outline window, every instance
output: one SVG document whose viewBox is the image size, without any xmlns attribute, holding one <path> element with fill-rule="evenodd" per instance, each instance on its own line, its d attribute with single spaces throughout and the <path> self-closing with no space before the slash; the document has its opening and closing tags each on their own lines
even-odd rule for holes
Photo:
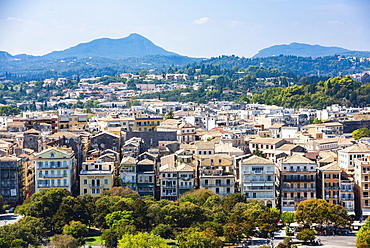
<svg viewBox="0 0 370 248">
<path fill-rule="evenodd" d="M 92 186 L 95 186 L 95 179 L 91 179 L 91 182 Z"/>
<path fill-rule="evenodd" d="M 104 179 L 104 184 L 108 184 L 108 179 Z"/>
<path fill-rule="evenodd" d="M 100 194 L 100 189 L 98 189 L 100 188 L 96 189 L 96 194 Z"/>
<path fill-rule="evenodd" d="M 227 185 L 230 185 L 231 182 L 230 179 L 227 179 L 226 182 Z"/>
<path fill-rule="evenodd" d="M 204 185 L 207 186 L 208 184 L 208 179 L 205 179 L 204 181 Z"/>
<path fill-rule="evenodd" d="M 216 195 L 217 194 L 219 194 L 219 188 L 215 188 Z"/>
<path fill-rule="evenodd" d="M 84 179 L 83 182 L 84 185 L 87 185 L 88 180 L 86 179 Z"/>
<path fill-rule="evenodd" d="M 67 186 L 67 179 L 63 179 L 63 182 L 64 186 Z"/>
<path fill-rule="evenodd" d="M 216 186 L 220 186 L 221 184 L 221 180 L 219 179 L 214 180 L 216 181 Z"/>
<path fill-rule="evenodd" d="M 91 190 L 92 194 L 95 194 L 95 189 L 94 188 Z"/>
<path fill-rule="evenodd" d="M 83 190 L 84 194 L 87 194 L 88 192 L 88 191 L 85 187 Z"/>
<path fill-rule="evenodd" d="M 324 174 L 324 178 L 326 179 L 330 179 L 330 174 Z"/>
</svg>

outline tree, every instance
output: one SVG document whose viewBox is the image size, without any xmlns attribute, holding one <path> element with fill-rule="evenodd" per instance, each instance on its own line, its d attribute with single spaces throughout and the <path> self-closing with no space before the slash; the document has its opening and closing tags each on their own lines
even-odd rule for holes
<svg viewBox="0 0 370 248">
<path fill-rule="evenodd" d="M 357 239 L 356 240 L 357 247 L 361 247 L 359 246 L 365 247 L 369 247 L 370 245 L 370 218 L 368 218 L 365 222 L 364 224 L 360 229 L 356 235 Z"/>
<path fill-rule="evenodd" d="M 324 122 L 320 119 L 314 119 L 312 123 L 315 124 L 320 124 Z"/>
<path fill-rule="evenodd" d="M 3 239 L 4 243 L 9 244 L 14 240 L 21 240 L 27 244 L 27 245 L 31 245 L 36 246 L 41 244 L 44 238 L 46 238 L 46 230 L 43 223 L 41 219 L 27 216 L 17 222 L 13 224 L 0 227 L 0 239 Z M 9 247 L 8 245 L 4 247 Z"/>
<path fill-rule="evenodd" d="M 117 247 L 118 243 L 118 238 L 119 238 L 117 234 L 111 230 L 107 230 L 102 233 L 102 238 L 104 241 L 105 247 L 109 248 L 113 248 Z"/>
<path fill-rule="evenodd" d="M 264 154 L 260 149 L 259 151 L 258 146 L 252 153 L 252 155 L 258 156 L 264 158 L 266 158 L 266 154 Z"/>
<path fill-rule="evenodd" d="M 88 228 L 83 224 L 79 221 L 71 221 L 69 225 L 65 225 L 63 229 L 63 234 L 72 236 L 73 237 L 79 241 L 79 245 L 83 245 L 85 242 L 83 237 L 87 235 L 88 231 Z"/>
<path fill-rule="evenodd" d="M 297 205 L 295 213 L 295 218 L 297 222 L 303 223 L 309 225 L 313 223 L 321 224 L 328 223 L 330 218 L 329 211 L 329 203 L 322 199 L 312 199 L 310 200 L 302 201 Z"/>
<path fill-rule="evenodd" d="M 370 137 L 370 129 L 366 128 L 362 128 L 358 129 L 352 132 L 352 136 L 357 140 L 362 138 L 365 137 Z"/>
<path fill-rule="evenodd" d="M 285 212 L 281 214 L 281 218 L 285 224 L 289 224 L 293 222 L 294 222 L 294 213 L 290 212 Z"/>
<path fill-rule="evenodd" d="M 172 229 L 170 225 L 159 224 L 150 232 L 156 235 L 158 235 L 163 238 L 166 239 L 174 238 L 174 234 Z"/>
<path fill-rule="evenodd" d="M 17 214 L 39 218 L 45 223 L 45 227 L 50 230 L 54 227 L 55 223 L 53 217 L 55 216 L 64 197 L 69 196 L 70 192 L 66 190 L 57 188 L 51 188 L 53 189 L 43 190 L 32 195 L 31 198 L 27 199 L 23 205 L 17 207 L 16 212 Z M 64 222 L 63 227 L 65 223 Z"/>
<path fill-rule="evenodd" d="M 118 244 L 118 248 L 166 248 L 168 247 L 166 243 L 162 238 L 151 233 L 145 233 L 139 233 L 135 235 L 129 234 L 127 234 L 123 235 Z"/>
<path fill-rule="evenodd" d="M 117 211 L 112 213 L 105 216 L 106 223 L 107 223 L 111 230 L 115 230 L 116 227 L 122 225 L 130 225 L 134 223 L 134 220 L 132 215 L 133 211 L 129 211 L 123 210 L 125 211 Z"/>
<path fill-rule="evenodd" d="M 296 238 L 299 240 L 301 240 L 305 242 L 310 241 L 311 243 L 314 239 L 315 241 L 315 234 L 313 230 L 311 229 L 304 229 L 296 235 Z"/>
<path fill-rule="evenodd" d="M 215 237 L 213 233 L 204 232 L 200 232 L 190 228 L 186 231 L 176 236 L 179 242 L 178 244 L 180 248 L 202 248 L 206 247 L 213 248 L 217 248 L 222 246 L 222 241 L 216 237 Z"/>
<path fill-rule="evenodd" d="M 103 192 L 103 195 L 116 196 L 127 197 L 125 196 L 131 195 L 135 195 L 139 196 L 137 192 L 133 190 L 128 187 L 122 187 L 118 186 L 120 187 L 113 187 L 110 189 Z"/>
<path fill-rule="evenodd" d="M 52 248 L 78 248 L 79 246 L 79 241 L 70 235 L 58 234 L 53 236 L 49 244 Z"/>
</svg>

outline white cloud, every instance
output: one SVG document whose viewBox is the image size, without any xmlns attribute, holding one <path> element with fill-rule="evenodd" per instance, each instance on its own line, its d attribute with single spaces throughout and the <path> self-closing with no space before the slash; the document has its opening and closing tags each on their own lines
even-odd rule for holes
<svg viewBox="0 0 370 248">
<path fill-rule="evenodd" d="M 193 24 L 201 25 L 206 23 L 210 21 L 211 20 L 207 17 L 203 17 L 201 18 L 194 21 L 193 20 Z"/>
</svg>

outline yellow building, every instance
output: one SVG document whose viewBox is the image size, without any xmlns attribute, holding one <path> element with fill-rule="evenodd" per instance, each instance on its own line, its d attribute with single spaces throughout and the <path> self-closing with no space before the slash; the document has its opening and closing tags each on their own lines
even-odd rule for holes
<svg viewBox="0 0 370 248">
<path fill-rule="evenodd" d="M 106 131 L 114 133 L 118 135 L 120 131 L 146 132 L 147 131 L 156 131 L 157 126 L 159 126 L 163 120 L 163 117 L 159 116 L 139 115 L 131 117 L 122 116 L 116 115 L 108 116 L 98 119 L 98 125 L 102 131 Z"/>
<path fill-rule="evenodd" d="M 91 160 L 87 161 L 82 164 L 82 169 L 80 172 L 80 195 L 89 194 L 94 197 L 99 196 L 103 190 L 108 190 L 112 188 L 114 183 L 114 173 L 115 171 L 114 162 L 102 162 L 98 160 Z"/>
<path fill-rule="evenodd" d="M 78 129 L 84 129 L 88 124 L 88 116 L 84 114 L 77 114 L 75 115 L 62 115 L 58 116 L 58 132 L 63 132 L 70 131 Z"/>
<path fill-rule="evenodd" d="M 67 190 L 73 193 L 75 187 L 74 172 L 76 165 L 76 160 L 74 157 L 74 151 L 70 148 L 65 148 L 53 147 L 35 154 L 34 162 L 35 164 L 35 177 L 36 179 L 35 192 L 38 192 L 43 189 L 47 189 L 55 187 L 62 188 Z"/>
</svg>

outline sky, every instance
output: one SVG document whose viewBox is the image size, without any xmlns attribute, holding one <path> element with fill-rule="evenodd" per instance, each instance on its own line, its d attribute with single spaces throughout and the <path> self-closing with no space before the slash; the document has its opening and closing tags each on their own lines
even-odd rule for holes
<svg viewBox="0 0 370 248">
<path fill-rule="evenodd" d="M 126 37 L 132 33 L 138 33 L 149 39 L 155 44 L 169 51 L 188 56 L 209 58 L 221 55 L 233 55 L 251 57 L 260 50 L 270 46 L 295 42 L 328 46 L 337 46 L 352 50 L 363 51 L 370 51 L 370 0 L 180 0 L 35 0 L 0 0 L 0 51 L 5 51 L 13 55 L 20 54 L 43 55 L 56 50 L 63 50 L 81 43 L 104 37 L 116 39 Z"/>
</svg>

